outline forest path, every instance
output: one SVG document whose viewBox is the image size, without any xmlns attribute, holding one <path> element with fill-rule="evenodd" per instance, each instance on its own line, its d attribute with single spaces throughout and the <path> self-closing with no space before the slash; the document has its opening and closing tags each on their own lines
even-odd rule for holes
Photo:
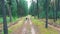
<svg viewBox="0 0 60 34">
<path fill-rule="evenodd" d="M 25 20 L 24 24 L 18 29 L 11 34 L 37 34 L 37 29 L 33 24 L 30 18 L 26 19 L 28 20 Z"/>
</svg>

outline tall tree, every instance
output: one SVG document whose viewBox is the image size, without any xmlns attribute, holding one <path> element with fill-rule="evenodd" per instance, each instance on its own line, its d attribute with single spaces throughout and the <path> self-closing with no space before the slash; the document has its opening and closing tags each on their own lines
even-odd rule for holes
<svg viewBox="0 0 60 34">
<path fill-rule="evenodd" d="M 38 0 L 37 1 L 37 9 L 38 15 L 37 13 L 38 17 L 39 19 L 39 11 L 38 4 Z"/>
<path fill-rule="evenodd" d="M 20 5 L 19 7 L 19 1 L 21 0 L 16 0 L 17 6 L 17 14 L 19 18 L 19 9 Z"/>
<path fill-rule="evenodd" d="M 46 0 L 45 3 L 46 11 L 45 9 L 46 13 L 46 23 L 45 27 L 48 28 L 48 17 L 49 5 L 50 1 L 48 0 Z"/>
<path fill-rule="evenodd" d="M 12 15 L 14 18 L 17 17 L 17 5 L 16 0 L 11 0 L 11 9 Z"/>
<path fill-rule="evenodd" d="M 7 4 L 8 2 L 7 6 L 9 15 L 10 19 L 10 22 L 12 22 L 12 17 L 11 6 L 11 0 L 7 0 Z"/>
<path fill-rule="evenodd" d="M 58 17 L 59 5 L 59 0 L 56 0 L 56 21 Z"/>
<path fill-rule="evenodd" d="M 0 0 L 2 1 L 2 7 L 3 19 L 3 24 L 4 34 L 8 34 L 8 29 L 7 25 L 6 14 L 5 2 L 4 0 Z"/>
</svg>

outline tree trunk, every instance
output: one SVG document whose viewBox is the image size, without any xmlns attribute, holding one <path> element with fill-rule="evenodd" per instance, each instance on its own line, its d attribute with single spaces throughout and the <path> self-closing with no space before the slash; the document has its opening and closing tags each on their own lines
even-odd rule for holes
<svg viewBox="0 0 60 34">
<path fill-rule="evenodd" d="M 46 5 L 45 3 L 46 7 L 46 23 L 45 27 L 48 28 L 48 18 L 49 6 L 50 1 L 48 0 L 46 0 Z"/>
<path fill-rule="evenodd" d="M 8 13 L 10 18 L 10 22 L 12 22 L 12 18 L 11 7 L 11 0 L 6 0 L 8 1 L 7 4 Z"/>
<path fill-rule="evenodd" d="M 59 5 L 59 0 L 55 1 L 57 2 L 56 7 L 56 22 L 58 18 L 58 17 Z"/>
<path fill-rule="evenodd" d="M 20 17 L 19 14 L 19 4 L 18 0 L 16 0 L 17 6 L 17 13 L 18 17 Z"/>
<path fill-rule="evenodd" d="M 8 5 L 8 10 L 10 18 L 10 22 L 12 22 L 12 15 L 11 10 L 11 6 Z"/>
<path fill-rule="evenodd" d="M 9 6 L 9 10 L 10 22 L 12 22 L 12 15 L 11 10 L 11 6 Z"/>
<path fill-rule="evenodd" d="M 3 24 L 4 34 L 8 34 L 8 29 L 7 25 L 6 14 L 5 2 L 4 0 L 0 0 L 2 1 L 2 7 L 3 19 Z"/>
<path fill-rule="evenodd" d="M 38 20 L 39 18 L 39 13 L 38 8 L 39 10 L 38 5 L 38 0 L 37 1 L 37 9 L 38 15 L 37 13 L 38 16 Z"/>
</svg>

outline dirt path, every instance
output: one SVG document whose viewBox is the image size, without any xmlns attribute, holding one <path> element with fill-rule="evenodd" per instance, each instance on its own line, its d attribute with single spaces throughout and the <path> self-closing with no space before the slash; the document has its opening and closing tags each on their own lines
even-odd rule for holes
<svg viewBox="0 0 60 34">
<path fill-rule="evenodd" d="M 37 34 L 36 29 L 31 20 L 30 19 L 30 18 L 24 22 L 23 26 L 22 26 L 12 33 L 13 34 Z"/>
</svg>

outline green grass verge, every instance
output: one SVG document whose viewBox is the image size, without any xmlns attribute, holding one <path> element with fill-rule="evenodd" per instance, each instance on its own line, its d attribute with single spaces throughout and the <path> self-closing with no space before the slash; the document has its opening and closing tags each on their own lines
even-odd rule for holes
<svg viewBox="0 0 60 34">
<path fill-rule="evenodd" d="M 25 17 L 21 17 L 23 18 L 16 24 L 8 28 L 8 34 L 11 34 L 13 32 L 17 29 L 21 27 L 25 19 Z M 3 31 L 2 34 L 4 34 Z"/>
<path fill-rule="evenodd" d="M 1 16 L 0 18 L 0 23 L 4 22 L 3 21 L 3 18 Z"/>
<path fill-rule="evenodd" d="M 39 29 L 40 33 L 38 34 L 58 34 L 60 33 L 56 30 L 50 27 L 46 28 L 45 27 L 45 23 L 41 21 L 40 21 L 37 19 L 31 18 L 34 25 L 36 25 Z"/>
<path fill-rule="evenodd" d="M 12 30 L 8 30 L 8 33 L 14 32 Z M 1 33 L 4 34 L 4 32 Z"/>
<path fill-rule="evenodd" d="M 12 16 L 12 22 L 15 22 L 18 18 L 17 17 L 13 18 Z M 7 23 L 10 23 L 10 18 L 8 17 L 6 17 L 7 21 Z M 3 17 L 0 17 L 0 23 L 3 23 Z"/>
</svg>

